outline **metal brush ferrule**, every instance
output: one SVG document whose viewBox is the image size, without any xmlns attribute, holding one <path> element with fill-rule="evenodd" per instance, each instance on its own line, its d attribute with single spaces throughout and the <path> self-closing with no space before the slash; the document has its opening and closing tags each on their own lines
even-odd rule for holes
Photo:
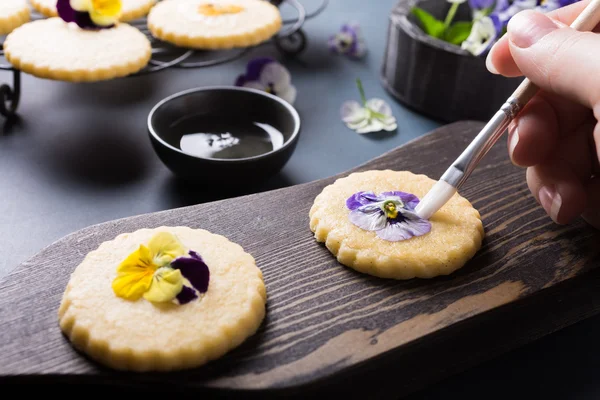
<svg viewBox="0 0 600 400">
<path fill-rule="evenodd" d="M 447 171 L 442 175 L 441 180 L 443 180 L 458 190 L 470 175 L 480 161 L 503 134 L 512 120 L 519 112 L 521 108 L 520 104 L 515 98 L 511 97 L 490 120 L 464 151 L 455 161 Z"/>
</svg>

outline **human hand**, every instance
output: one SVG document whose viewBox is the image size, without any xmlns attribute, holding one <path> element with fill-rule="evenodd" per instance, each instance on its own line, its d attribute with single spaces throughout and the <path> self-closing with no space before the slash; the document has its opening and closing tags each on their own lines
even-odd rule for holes
<svg viewBox="0 0 600 400">
<path fill-rule="evenodd" d="M 536 199 L 555 222 L 565 225 L 581 215 L 590 225 L 600 228 L 600 125 L 597 121 L 600 117 L 600 35 L 590 32 L 579 32 L 568 27 L 586 6 L 589 0 L 585 0 L 546 14 L 529 10 L 520 12 L 509 21 L 506 35 L 499 40 L 490 51 L 486 63 L 490 72 L 509 77 L 525 76 L 542 89 L 509 126 L 508 149 L 513 163 L 527 168 L 527 181 L 529 188 Z M 594 32 L 600 32 L 598 25 Z"/>
</svg>

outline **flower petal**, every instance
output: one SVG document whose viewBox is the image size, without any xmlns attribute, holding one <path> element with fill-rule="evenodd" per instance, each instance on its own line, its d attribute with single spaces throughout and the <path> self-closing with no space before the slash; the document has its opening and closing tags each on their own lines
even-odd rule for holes
<svg viewBox="0 0 600 400">
<path fill-rule="evenodd" d="M 355 58 L 361 58 L 365 56 L 367 52 L 367 48 L 366 43 L 362 40 L 358 40 L 349 55 Z"/>
<path fill-rule="evenodd" d="M 76 10 L 72 8 L 71 3 L 70 5 L 70 0 L 58 0 L 56 4 L 56 8 L 57 10 L 58 16 L 66 22 L 75 22 L 76 14 Z"/>
<path fill-rule="evenodd" d="M 340 113 L 341 117 L 344 122 L 356 122 L 365 119 L 367 116 L 366 110 L 356 101 L 347 101 L 342 104 L 340 109 Z"/>
<path fill-rule="evenodd" d="M 291 104 L 293 104 L 294 103 L 296 98 L 297 92 L 296 88 L 292 85 L 289 85 L 287 88 L 277 94 L 278 96 L 279 97 Z"/>
<path fill-rule="evenodd" d="M 168 232 L 159 232 L 151 238 L 148 247 L 153 257 L 155 265 L 160 267 L 169 263 L 178 256 L 185 254 L 185 249 L 179 240 L 172 234 Z"/>
<path fill-rule="evenodd" d="M 267 88 L 261 83 L 258 81 L 246 81 L 242 86 L 247 88 L 258 89 L 256 90 L 266 91 Z"/>
<path fill-rule="evenodd" d="M 188 303 L 198 297 L 195 290 L 189 287 L 184 285 L 181 291 L 176 297 L 178 301 L 181 305 Z"/>
<path fill-rule="evenodd" d="M 112 285 L 113 290 L 117 296 L 130 300 L 138 300 L 148 289 L 152 282 L 152 277 L 156 268 L 152 262 L 151 254 L 147 247 L 140 245 L 138 249 L 130 254 L 117 268 L 117 277 L 113 280 Z"/>
<path fill-rule="evenodd" d="M 385 240 L 392 241 L 397 241 L 409 239 L 415 236 L 421 236 L 431 231 L 431 225 L 428 220 L 419 218 L 416 214 L 406 210 L 402 210 L 400 219 L 403 218 L 402 222 L 391 222 L 383 229 L 377 231 L 377 236 Z"/>
<path fill-rule="evenodd" d="M 349 218 L 352 223 L 357 226 L 363 229 L 371 231 L 376 231 L 385 228 L 387 224 L 387 219 L 381 208 L 375 207 L 367 210 L 358 209 L 354 210 L 349 213 Z"/>
<path fill-rule="evenodd" d="M 190 257 L 179 257 L 171 263 L 171 267 L 175 269 L 179 269 L 183 275 L 192 285 L 196 290 L 202 293 L 206 292 L 208 288 L 210 276 L 210 272 L 208 267 L 200 256 L 195 251 L 189 251 Z"/>
<path fill-rule="evenodd" d="M 382 192 L 380 196 L 385 198 L 392 197 L 399 198 L 409 210 L 414 210 L 420 201 L 418 197 L 413 194 L 400 191 L 390 191 L 386 192 Z"/>
<path fill-rule="evenodd" d="M 350 210 L 354 210 L 362 206 L 376 202 L 380 201 L 373 191 L 368 192 L 362 191 L 354 194 L 346 200 L 346 205 Z"/>
<path fill-rule="evenodd" d="M 291 84 L 291 76 L 288 70 L 284 66 L 276 62 L 272 62 L 265 65 L 262 70 L 259 79 L 260 82 L 267 87 L 272 86 L 275 93 L 277 95 L 286 91 Z"/>
<path fill-rule="evenodd" d="M 368 100 L 365 106 L 375 112 L 388 116 L 392 116 L 392 111 L 390 106 L 383 100 L 378 98 L 373 98 L 369 100 Z"/>
<path fill-rule="evenodd" d="M 167 302 L 173 300 L 181 291 L 183 287 L 183 277 L 180 270 L 175 270 L 169 267 L 161 267 L 154 273 L 151 285 L 147 292 L 143 296 L 147 301 L 158 303 Z"/>
<path fill-rule="evenodd" d="M 371 119 L 365 126 L 355 130 L 357 133 L 362 134 L 381 131 L 384 127 L 382 123 L 379 120 L 375 119 Z"/>
<path fill-rule="evenodd" d="M 264 67 L 269 64 L 277 61 L 269 57 L 259 57 L 261 58 L 256 58 L 248 62 L 246 69 L 245 79 L 249 81 L 258 81 L 260 77 Z"/>
</svg>

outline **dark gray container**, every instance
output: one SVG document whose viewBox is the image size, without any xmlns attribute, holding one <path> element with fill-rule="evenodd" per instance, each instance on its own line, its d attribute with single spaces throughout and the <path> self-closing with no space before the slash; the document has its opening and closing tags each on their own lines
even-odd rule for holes
<svg viewBox="0 0 600 400">
<path fill-rule="evenodd" d="M 485 67 L 485 57 L 476 57 L 459 47 L 426 35 L 420 28 L 416 19 L 409 13 L 415 3 L 440 19 L 444 19 L 450 4 L 442 0 L 400 0 L 390 15 L 386 49 L 381 74 L 382 83 L 388 92 L 406 106 L 432 118 L 445 122 L 452 122 L 460 120 L 488 120 L 519 85 L 523 78 L 506 78 L 492 74 Z M 470 11 L 466 2 L 460 6 L 456 20 L 468 20 Z"/>
</svg>

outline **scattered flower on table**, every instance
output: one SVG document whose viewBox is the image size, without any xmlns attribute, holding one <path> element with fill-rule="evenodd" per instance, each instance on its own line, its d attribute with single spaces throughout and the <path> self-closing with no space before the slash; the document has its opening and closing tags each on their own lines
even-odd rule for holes
<svg viewBox="0 0 600 400">
<path fill-rule="evenodd" d="M 522 11 L 530 9 L 542 12 L 549 12 L 575 3 L 581 0 L 468 0 L 468 5 L 471 11 L 471 21 L 454 21 L 458 8 L 466 0 L 447 0 L 450 6 L 444 20 L 439 20 L 425 10 L 416 6 L 411 9 L 412 13 L 417 19 L 424 32 L 430 36 L 456 45 L 476 56 L 483 56 L 506 31 L 507 24 L 513 16 Z"/>
<path fill-rule="evenodd" d="M 330 50 L 335 53 L 345 55 L 354 58 L 360 58 L 364 57 L 367 51 L 366 43 L 362 34 L 360 26 L 356 23 L 343 24 L 339 32 L 329 38 L 328 43 Z"/>
<path fill-rule="evenodd" d="M 297 92 L 295 87 L 291 84 L 291 76 L 288 70 L 281 64 L 271 58 L 266 57 L 262 57 L 251 60 L 247 65 L 245 74 L 240 75 L 235 82 L 235 86 L 251 88 L 261 90 L 275 95 L 281 98 L 291 104 L 295 101 Z"/>
<path fill-rule="evenodd" d="M 93 29 L 111 28 L 116 24 L 121 16 L 122 8 L 122 0 L 57 0 L 56 6 L 59 17 L 66 22 L 73 22 L 83 29 Z"/>
<path fill-rule="evenodd" d="M 399 191 L 384 192 L 377 196 L 374 192 L 366 192 L 362 191 L 352 195 L 346 202 L 346 206 L 350 210 L 349 218 L 352 223 L 362 229 L 375 232 L 379 238 L 389 241 L 399 241 L 426 234 L 431 231 L 431 223 L 427 220 L 421 218 L 413 211 L 420 201 L 415 195 Z"/>
<path fill-rule="evenodd" d="M 362 84 L 361 80 L 357 78 L 357 84 L 361 99 L 362 104 L 356 101 L 348 101 L 343 104 L 340 111 L 341 117 L 346 126 L 360 134 L 376 132 L 383 130 L 388 131 L 394 131 L 397 127 L 396 120 L 393 116 L 390 106 L 383 99 L 374 98 L 367 101 Z"/>
<path fill-rule="evenodd" d="M 208 267 L 197 252 L 189 250 L 186 257 L 184 247 L 175 236 L 167 232 L 161 232 L 152 237 L 147 246 L 142 244 L 138 249 L 130 254 L 117 268 L 117 276 L 112 283 L 113 291 L 117 296 L 131 301 L 135 301 L 143 298 L 153 303 L 162 303 L 176 301 L 181 305 L 185 304 L 197 298 L 199 293 L 207 292 L 210 274 Z"/>
</svg>

